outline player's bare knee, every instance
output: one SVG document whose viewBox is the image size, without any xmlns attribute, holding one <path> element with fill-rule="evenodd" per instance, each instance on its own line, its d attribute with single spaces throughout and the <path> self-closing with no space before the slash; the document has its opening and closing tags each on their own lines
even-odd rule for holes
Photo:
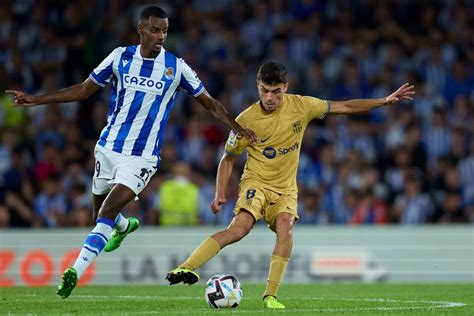
<svg viewBox="0 0 474 316">
<path fill-rule="evenodd" d="M 281 214 L 281 215 L 277 217 L 277 221 L 275 229 L 277 236 L 287 238 L 292 236 L 293 230 L 294 218 L 292 215 L 288 214 Z"/>
<path fill-rule="evenodd" d="M 277 226 L 276 231 L 277 237 L 287 239 L 291 238 L 292 236 L 293 231 L 292 226 L 288 226 L 285 225 L 278 227 Z"/>
<path fill-rule="evenodd" d="M 240 226 L 232 226 L 227 229 L 231 236 L 232 241 L 238 241 L 245 237 L 250 231 L 247 227 L 238 225 Z"/>
</svg>

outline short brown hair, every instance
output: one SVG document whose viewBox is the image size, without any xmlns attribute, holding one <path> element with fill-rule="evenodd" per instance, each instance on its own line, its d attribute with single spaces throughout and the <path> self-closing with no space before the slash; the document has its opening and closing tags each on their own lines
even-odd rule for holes
<svg viewBox="0 0 474 316">
<path fill-rule="evenodd" d="M 283 83 L 287 83 L 287 71 L 285 66 L 277 62 L 271 61 L 265 63 L 260 66 L 257 75 L 257 80 L 269 85 L 275 85 Z"/>
</svg>

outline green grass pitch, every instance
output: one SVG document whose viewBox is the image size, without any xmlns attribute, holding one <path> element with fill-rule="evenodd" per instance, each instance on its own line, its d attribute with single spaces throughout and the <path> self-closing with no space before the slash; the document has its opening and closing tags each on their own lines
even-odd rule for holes
<svg viewBox="0 0 474 316">
<path fill-rule="evenodd" d="M 191 286 L 177 285 L 173 286 L 153 285 L 119 286 L 88 286 L 76 288 L 70 297 L 64 300 L 56 296 L 54 287 L 25 288 L 27 287 L 0 288 L 0 315 L 153 315 L 223 315 L 231 314 L 254 315 L 273 314 L 296 315 L 437 315 L 474 315 L 474 284 L 363 284 L 352 283 L 348 284 L 328 284 L 298 285 L 282 284 L 278 298 L 288 307 L 283 311 L 268 311 L 263 309 L 261 295 L 264 289 L 264 285 L 243 284 L 243 299 L 239 307 L 234 310 L 215 310 L 208 307 L 204 299 L 204 284 Z"/>
</svg>

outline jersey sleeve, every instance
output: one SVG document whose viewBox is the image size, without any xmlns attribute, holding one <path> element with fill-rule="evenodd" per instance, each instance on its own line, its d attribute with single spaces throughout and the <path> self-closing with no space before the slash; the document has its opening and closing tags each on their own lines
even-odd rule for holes
<svg viewBox="0 0 474 316">
<path fill-rule="evenodd" d="M 116 48 L 95 68 L 89 76 L 90 79 L 96 84 L 102 87 L 109 83 L 113 75 L 113 64 L 118 48 Z"/>
<path fill-rule="evenodd" d="M 187 91 L 190 94 L 194 97 L 198 96 L 204 91 L 204 87 L 202 83 L 198 77 L 195 71 L 183 60 L 181 60 L 182 66 L 182 71 L 180 81 L 180 87 Z"/>
<path fill-rule="evenodd" d="M 306 113 L 307 113 L 309 121 L 315 119 L 321 119 L 325 118 L 325 117 L 330 110 L 330 105 L 329 100 L 323 100 L 309 96 L 303 96 L 302 99 Z"/>
<path fill-rule="evenodd" d="M 249 141 L 244 137 L 240 135 L 236 135 L 233 131 L 231 131 L 225 145 L 225 152 L 230 155 L 233 156 L 238 156 L 242 154 L 245 149 L 249 144 Z"/>
</svg>

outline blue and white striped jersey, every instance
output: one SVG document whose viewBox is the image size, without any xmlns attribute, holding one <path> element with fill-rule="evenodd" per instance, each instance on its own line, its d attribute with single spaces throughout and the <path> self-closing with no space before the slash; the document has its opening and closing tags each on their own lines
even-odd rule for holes
<svg viewBox="0 0 474 316">
<path fill-rule="evenodd" d="M 204 87 L 194 71 L 184 61 L 162 48 L 157 58 L 143 58 L 140 53 L 140 45 L 124 47 L 118 47 L 111 52 L 89 76 L 92 81 L 102 87 L 110 82 L 111 88 L 107 124 L 102 131 L 98 144 L 108 149 L 128 155 L 150 157 L 159 155 L 164 135 L 164 131 L 179 88 L 182 88 L 195 97 L 204 92 Z"/>
</svg>

